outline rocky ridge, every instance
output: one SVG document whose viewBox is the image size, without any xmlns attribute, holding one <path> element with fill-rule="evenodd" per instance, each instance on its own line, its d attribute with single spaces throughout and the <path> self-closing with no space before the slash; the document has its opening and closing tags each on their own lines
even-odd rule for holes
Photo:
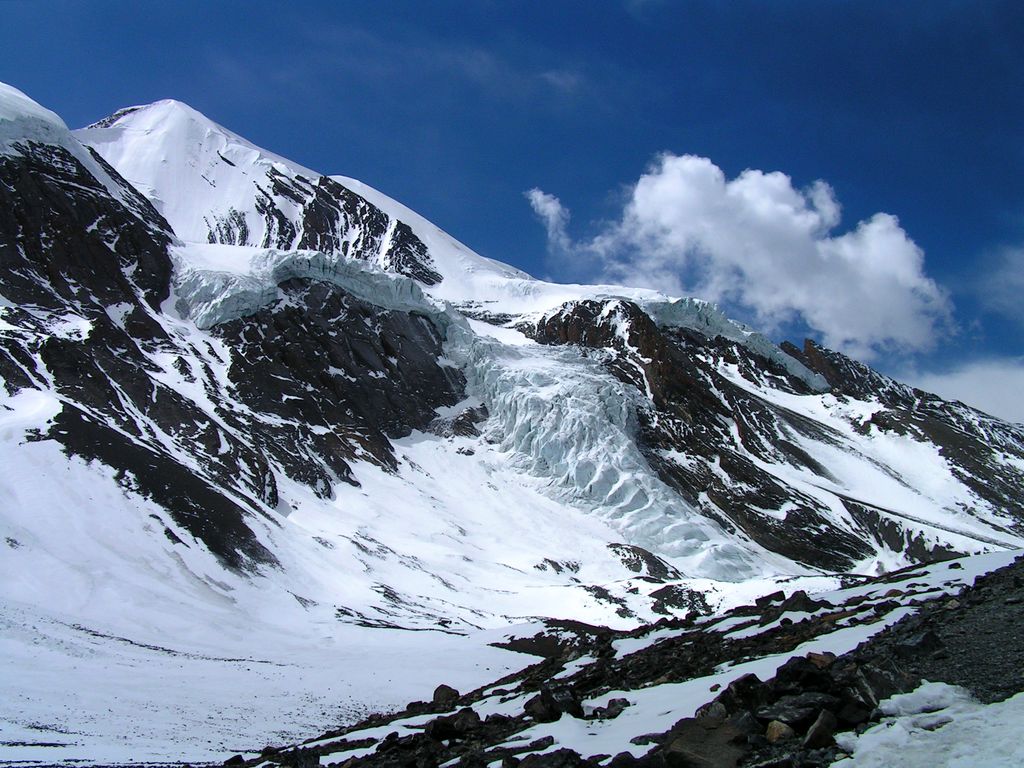
<svg viewBox="0 0 1024 768">
<path fill-rule="evenodd" d="M 719 616 L 669 619 L 628 632 L 554 621 L 542 633 L 512 641 L 516 650 L 543 655 L 543 660 L 522 672 L 465 695 L 441 685 L 429 702 L 411 702 L 404 712 L 379 716 L 292 747 L 267 747 L 255 758 L 234 757 L 227 764 L 254 766 L 290 765 L 389 766 L 489 765 L 500 759 L 502 766 L 678 766 L 771 768 L 827 766 L 844 755 L 834 742 L 836 733 L 865 730 L 880 719 L 879 704 L 894 694 L 911 691 L 924 680 L 961 685 L 984 702 L 999 701 L 1024 690 L 1024 560 L 1003 557 L 981 567 L 970 559 L 904 570 L 876 579 L 857 580 L 845 589 L 822 595 L 780 591 Z M 615 728 L 652 702 L 671 710 Z M 615 753 L 589 753 L 586 744 L 619 744 Z M 667 726 L 647 732 L 643 728 L 656 722 Z"/>
</svg>

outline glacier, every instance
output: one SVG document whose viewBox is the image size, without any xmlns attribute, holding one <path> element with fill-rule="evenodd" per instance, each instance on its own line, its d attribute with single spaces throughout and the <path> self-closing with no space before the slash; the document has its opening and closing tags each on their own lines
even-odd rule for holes
<svg viewBox="0 0 1024 768">
<path fill-rule="evenodd" d="M 787 517 L 797 503 L 743 510 L 795 535 L 834 530 L 866 542 L 843 569 L 859 574 L 900 568 L 947 546 L 965 554 L 1023 547 L 1024 534 L 1011 514 L 966 482 L 962 468 L 922 435 L 931 424 L 887 425 L 886 382 L 869 394 L 843 394 L 810 367 L 704 301 L 630 287 L 550 284 L 480 255 L 386 195 L 355 179 L 321 175 L 257 147 L 177 101 L 130 108 L 72 134 L 58 117 L 14 89 L 0 85 L 0 157 L 11 162 L 35 157 L 33 146 L 60 146 L 100 185 L 81 192 L 93 199 L 105 193 L 165 235 L 171 268 L 169 294 L 158 309 L 137 298 L 104 306 L 102 314 L 20 305 L 0 292 L 0 340 L 35 377 L 0 387 L 0 647 L 13 670 L 0 697 L 0 731 L 10 744 L 46 737 L 54 747 L 3 747 L 11 759 L 210 761 L 255 742 L 274 719 L 280 740 L 297 739 L 326 718 L 349 722 L 373 709 L 394 709 L 440 681 L 474 687 L 528 663 L 487 644 L 537 627 L 537 617 L 556 617 L 620 627 L 691 612 L 692 605 L 659 605 L 651 594 L 662 589 L 695 590 L 714 608 L 741 603 L 783 584 L 821 590 L 837 586 L 842 577 L 761 545 L 721 513 L 710 493 L 689 499 L 651 464 L 701 472 L 722 491 L 743 490 L 748 481 L 722 468 L 727 451 L 821 513 L 805 532 Z M 272 331 L 310 284 L 335 288 L 332 298 L 369 307 L 368 333 L 381 333 L 389 313 L 414 319 L 442 341 L 437 366 L 464 384 L 463 401 L 437 407 L 437 423 L 387 433 L 387 453 L 357 450 L 363 435 L 328 424 L 309 424 L 241 399 L 240 363 L 270 367 L 271 356 L 242 361 L 223 330 L 258 317 Z M 67 452 L 48 435 L 70 412 L 83 412 L 153 460 L 188 469 L 246 511 L 242 519 L 255 544 L 273 558 L 230 568 L 141 488 L 131 471 Z M 741 410 L 714 412 L 722 437 L 719 455 L 698 456 L 684 440 L 671 450 L 643 451 L 643 429 L 668 419 L 654 404 L 644 354 L 631 345 L 625 306 L 636 305 L 663 332 L 702 341 L 693 356 L 708 377 L 692 381 L 715 396 L 758 404 L 750 423 Z M 202 415 L 194 434 L 152 422 L 124 387 L 112 386 L 124 423 L 60 386 L 56 347 L 86 362 L 95 349 L 139 355 L 142 363 L 127 379 L 154 402 Z M 253 449 L 246 425 L 291 429 L 298 462 L 312 462 L 319 437 L 355 445 L 349 470 L 304 481 Z M 531 335 L 538 325 L 585 303 L 598 302 L 622 348 L 540 344 Z M 1022 475 L 1021 435 L 964 407 L 950 430 L 959 437 L 982 434 L 999 452 L 1000 482 L 1010 490 Z M 115 254 L 119 236 L 99 219 L 82 224 Z M 299 379 L 280 401 L 332 396 Z M 655 578 L 641 556 L 621 557 L 629 546 L 647 549 L 669 574 Z M 848 509 L 854 503 L 883 521 L 870 531 Z M 134 264 L 118 268 L 128 289 L 143 277 Z M 386 373 L 367 364 L 358 374 L 375 387 Z M 463 434 L 446 428 L 474 412 L 480 418 Z M 184 711 L 180 722 L 168 722 L 166 704 Z M 636 386 L 612 369 L 628 364 Z M 144 324 L 149 334 L 131 340 L 129 331 Z M 742 368 L 755 358 L 770 374 Z M 329 368 L 333 384 L 352 374 Z"/>
</svg>

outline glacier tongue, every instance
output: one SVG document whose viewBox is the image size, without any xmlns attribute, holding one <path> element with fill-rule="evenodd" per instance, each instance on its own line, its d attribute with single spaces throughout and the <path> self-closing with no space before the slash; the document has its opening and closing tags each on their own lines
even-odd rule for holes
<svg viewBox="0 0 1024 768">
<path fill-rule="evenodd" d="M 572 504 L 599 517 L 621 533 L 626 540 L 669 557 L 687 574 L 726 580 L 737 580 L 763 574 L 772 557 L 755 545 L 746 546 L 729 537 L 715 522 L 699 514 L 655 475 L 633 440 L 637 410 L 645 404 L 602 366 L 601 355 L 587 355 L 572 347 L 546 347 L 530 342 L 512 346 L 490 336 L 486 324 L 471 321 L 475 333 L 449 333 L 448 356 L 464 364 L 470 392 L 484 401 L 491 414 L 485 437 L 500 446 L 517 468 L 540 480 L 550 496 Z"/>
</svg>

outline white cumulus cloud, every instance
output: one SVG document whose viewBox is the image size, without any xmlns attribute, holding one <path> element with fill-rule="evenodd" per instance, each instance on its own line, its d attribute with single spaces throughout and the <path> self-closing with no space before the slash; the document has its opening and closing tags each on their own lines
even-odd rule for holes
<svg viewBox="0 0 1024 768">
<path fill-rule="evenodd" d="M 534 188 L 526 196 L 547 226 L 550 248 L 599 258 L 605 280 L 697 296 L 747 310 L 763 330 L 774 330 L 789 322 L 802 321 L 819 333 L 826 345 L 865 359 L 882 350 L 928 350 L 951 321 L 951 305 L 945 292 L 924 273 L 924 254 L 890 214 L 879 213 L 840 233 L 841 207 L 830 185 L 821 181 L 799 190 L 785 173 L 747 170 L 731 180 L 709 158 L 665 154 L 631 187 L 621 215 L 588 241 L 573 242 L 567 233 L 569 214 L 556 197 Z"/>
</svg>

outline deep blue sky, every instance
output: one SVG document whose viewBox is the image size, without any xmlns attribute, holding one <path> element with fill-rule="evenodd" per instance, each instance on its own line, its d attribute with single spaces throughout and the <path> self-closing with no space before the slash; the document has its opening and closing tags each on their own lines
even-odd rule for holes
<svg viewBox="0 0 1024 768">
<path fill-rule="evenodd" d="M 318 170 L 358 177 L 412 207 L 483 254 L 551 278 L 587 277 L 546 254 L 545 232 L 523 195 L 535 186 L 557 196 L 572 212 L 571 235 L 583 240 L 621 212 L 624 192 L 662 151 L 707 156 L 731 177 L 748 168 L 786 172 L 798 189 L 824 178 L 844 207 L 840 232 L 878 211 L 896 214 L 903 228 L 926 253 L 925 271 L 951 294 L 956 329 L 926 355 L 878 359 L 887 370 L 941 370 L 975 360 L 1007 362 L 1022 355 L 1023 314 L 1005 294 L 1000 302 L 987 299 L 986 278 L 1008 286 L 1024 272 L 1024 259 L 1011 256 L 1024 242 L 1024 2 L 827 2 L 679 2 L 644 0 L 565 2 L 166 2 L 60 2 L 0 0 L 0 79 L 21 89 L 77 128 L 124 106 L 176 97 L 258 144 Z"/>
</svg>

